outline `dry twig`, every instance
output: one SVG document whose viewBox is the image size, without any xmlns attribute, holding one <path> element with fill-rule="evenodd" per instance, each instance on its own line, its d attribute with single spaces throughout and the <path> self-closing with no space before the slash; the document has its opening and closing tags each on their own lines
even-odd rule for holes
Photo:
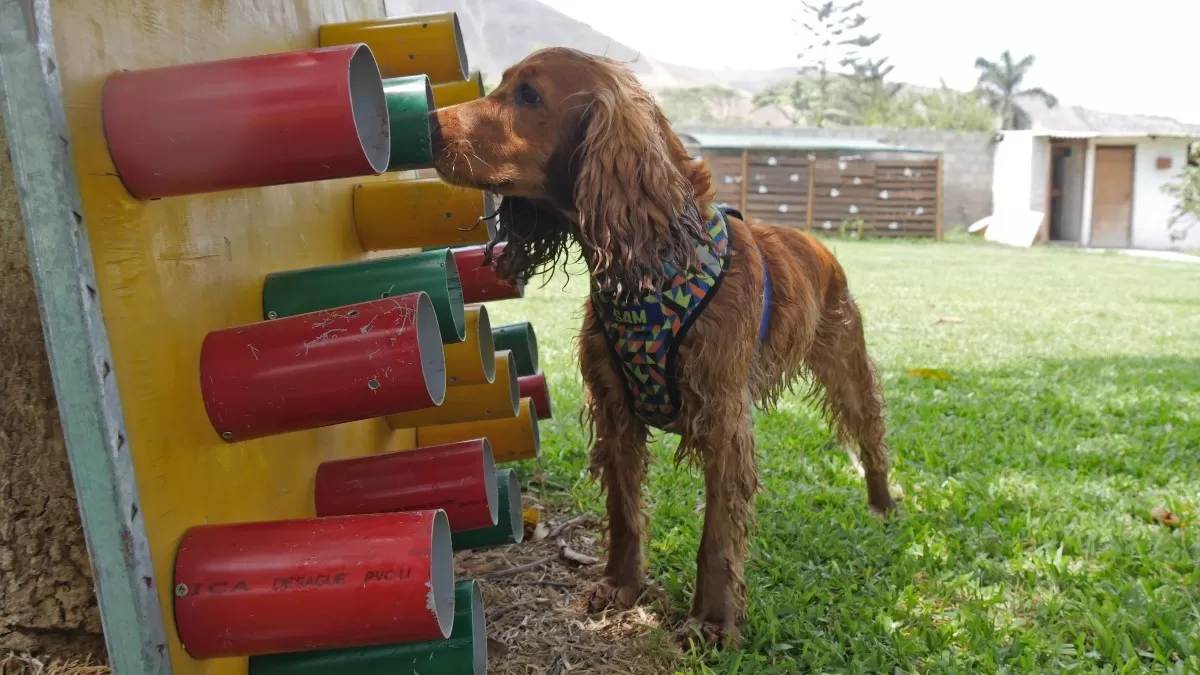
<svg viewBox="0 0 1200 675">
<path fill-rule="evenodd" d="M 515 575 L 532 570 L 544 564 L 553 561 L 555 556 L 547 556 L 529 563 L 493 572 L 483 575 L 487 578 L 501 578 Z"/>
<path fill-rule="evenodd" d="M 588 514 L 583 514 L 559 523 L 549 534 L 547 538 L 552 539 L 556 539 L 564 535 L 575 527 L 587 523 L 591 518 Z"/>
</svg>

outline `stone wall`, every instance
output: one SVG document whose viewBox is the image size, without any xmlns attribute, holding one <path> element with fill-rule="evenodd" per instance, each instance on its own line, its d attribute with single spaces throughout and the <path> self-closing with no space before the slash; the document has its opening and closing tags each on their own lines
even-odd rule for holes
<svg viewBox="0 0 1200 675">
<path fill-rule="evenodd" d="M 815 128 L 790 128 L 768 127 L 757 128 L 707 127 L 686 125 L 677 127 L 680 132 L 695 131 L 699 132 L 749 134 L 818 138 L 839 138 L 877 141 L 889 144 L 943 153 L 943 225 L 946 232 L 971 224 L 991 213 L 993 165 L 994 134 L 989 132 L 960 132 L 932 129 L 892 129 L 861 127 Z"/>
</svg>

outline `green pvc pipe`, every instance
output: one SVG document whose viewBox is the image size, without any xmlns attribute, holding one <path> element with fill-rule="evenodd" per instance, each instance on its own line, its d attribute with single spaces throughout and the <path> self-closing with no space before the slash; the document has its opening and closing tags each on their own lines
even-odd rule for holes
<svg viewBox="0 0 1200 675">
<path fill-rule="evenodd" d="M 449 639 L 435 641 L 309 652 L 252 656 L 249 661 L 249 675 L 485 675 L 487 671 L 487 656 L 486 621 L 480 584 L 473 579 L 456 583 L 454 625 Z"/>
<path fill-rule="evenodd" d="M 498 486 L 498 503 L 502 506 L 498 511 L 497 525 L 489 527 L 452 533 L 452 546 L 455 551 L 484 549 L 523 542 L 524 525 L 520 483 L 514 470 L 510 469 L 496 470 L 496 479 Z"/>
<path fill-rule="evenodd" d="M 389 117 L 391 140 L 391 155 L 387 171 L 409 170 L 434 167 L 434 162 L 429 114 L 435 107 L 431 85 L 427 76 L 422 74 L 383 80 L 383 88 Z"/>
<path fill-rule="evenodd" d="M 519 377 L 537 374 L 538 366 L 538 349 L 536 335 L 531 322 L 519 322 L 504 325 L 493 328 L 493 340 L 497 351 L 510 350 Z"/>
<path fill-rule="evenodd" d="M 459 343 L 465 339 L 465 310 L 458 270 L 450 250 L 445 248 L 435 251 L 273 273 L 265 278 L 262 294 L 264 319 L 273 319 L 422 291 L 428 295 L 433 303 L 444 344 Z"/>
</svg>

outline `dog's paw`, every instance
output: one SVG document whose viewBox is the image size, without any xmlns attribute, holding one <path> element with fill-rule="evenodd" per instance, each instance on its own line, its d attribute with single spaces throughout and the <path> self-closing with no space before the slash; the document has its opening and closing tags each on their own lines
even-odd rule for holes
<svg viewBox="0 0 1200 675">
<path fill-rule="evenodd" d="M 898 518 L 900 514 L 895 500 L 890 499 L 883 504 L 868 504 L 869 513 L 876 518 L 882 521 L 886 521 Z"/>
<path fill-rule="evenodd" d="M 739 629 L 731 622 L 721 622 L 705 621 L 692 618 L 687 621 L 680 631 L 679 637 L 685 648 L 695 643 L 710 649 L 739 649 L 742 645 L 742 637 Z"/>
<path fill-rule="evenodd" d="M 871 516 L 872 516 L 880 521 L 885 522 L 899 518 L 899 512 L 895 504 L 890 504 L 892 505 L 883 508 L 879 508 L 871 505 L 868 510 Z"/>
<path fill-rule="evenodd" d="M 589 586 L 585 592 L 586 606 L 589 613 L 596 614 L 609 610 L 623 611 L 632 608 L 636 602 L 641 590 L 635 585 L 621 585 L 611 579 L 604 579 Z"/>
</svg>

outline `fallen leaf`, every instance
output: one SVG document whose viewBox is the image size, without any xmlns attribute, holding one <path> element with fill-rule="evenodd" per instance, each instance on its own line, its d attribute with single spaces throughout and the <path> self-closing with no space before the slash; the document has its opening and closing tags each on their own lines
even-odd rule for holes
<svg viewBox="0 0 1200 675">
<path fill-rule="evenodd" d="M 952 378 L 949 373 L 942 369 L 936 368 L 916 368 L 906 371 L 905 375 L 908 376 L 938 381 L 950 381 Z"/>
<path fill-rule="evenodd" d="M 506 644 L 500 641 L 490 637 L 488 637 L 486 643 L 488 656 L 495 659 L 498 659 L 508 655 L 510 650 Z"/>
<path fill-rule="evenodd" d="M 962 318 L 954 316 L 945 316 L 937 318 L 934 322 L 934 325 L 945 324 L 956 324 L 961 323 L 964 321 Z"/>
<path fill-rule="evenodd" d="M 540 523 L 541 510 L 537 508 L 525 508 L 523 511 L 523 519 L 526 526 L 530 527 L 534 527 Z"/>
<path fill-rule="evenodd" d="M 1150 515 L 1153 519 L 1166 526 L 1174 528 L 1182 526 L 1183 522 L 1178 515 L 1162 507 L 1157 507 L 1150 510 Z"/>
</svg>

